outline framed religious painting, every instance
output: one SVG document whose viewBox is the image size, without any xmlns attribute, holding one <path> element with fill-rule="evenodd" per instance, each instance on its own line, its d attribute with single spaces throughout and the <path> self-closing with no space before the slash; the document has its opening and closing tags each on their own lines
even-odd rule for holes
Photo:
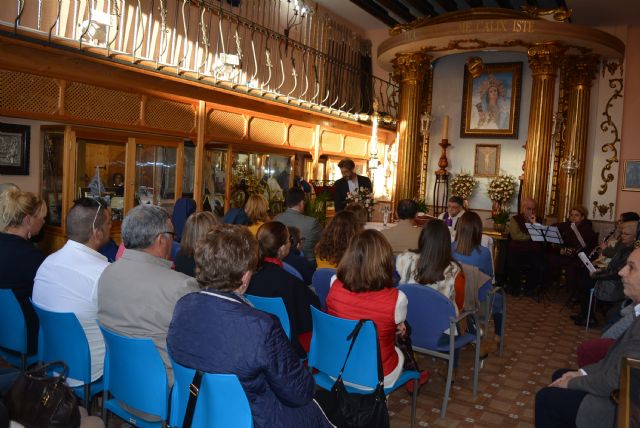
<svg viewBox="0 0 640 428">
<path fill-rule="evenodd" d="M 630 428 L 640 426 L 640 360 L 627 357 L 622 359 L 622 366 L 620 372 L 620 387 L 618 396 L 611 396 L 614 401 L 617 399 L 618 409 L 618 427 Z"/>
<path fill-rule="evenodd" d="M 640 191 L 640 160 L 624 160 L 624 170 L 623 183 L 622 190 L 627 191 Z"/>
<path fill-rule="evenodd" d="M 500 158 L 500 145 L 479 144 L 475 146 L 474 175 L 480 177 L 494 177 L 499 174 Z"/>
<path fill-rule="evenodd" d="M 0 123 L 0 174 L 7 175 L 29 175 L 29 168 L 30 126 Z"/>
<path fill-rule="evenodd" d="M 476 77 L 472 77 L 466 66 L 464 72 L 463 95 L 460 137 L 489 138 L 517 138 L 519 120 L 522 77 L 522 62 L 512 62 L 510 63 L 501 63 L 485 64 L 482 73 Z"/>
</svg>

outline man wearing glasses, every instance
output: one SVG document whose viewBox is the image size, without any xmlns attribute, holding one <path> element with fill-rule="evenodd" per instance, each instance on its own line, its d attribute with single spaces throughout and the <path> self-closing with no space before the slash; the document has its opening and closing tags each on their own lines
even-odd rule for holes
<svg viewBox="0 0 640 428">
<path fill-rule="evenodd" d="M 77 200 L 66 216 L 66 222 L 68 242 L 61 249 L 47 257 L 36 273 L 32 298 L 35 305 L 54 312 L 71 312 L 75 314 L 85 332 L 89 346 L 91 359 L 91 380 L 95 381 L 102 376 L 105 347 L 101 333 L 96 322 L 98 309 L 97 296 L 98 281 L 103 271 L 109 264 L 105 256 L 97 252 L 110 238 L 111 224 L 111 211 L 101 199 L 83 198 Z M 82 381 L 67 379 L 70 386 L 82 386 Z"/>
<path fill-rule="evenodd" d="M 120 259 L 105 269 L 98 283 L 98 320 L 108 329 L 129 337 L 148 337 L 153 340 L 164 362 L 170 383 L 173 384 L 173 375 L 166 351 L 166 336 L 176 303 L 183 295 L 200 290 L 195 279 L 171 269 L 172 264 L 169 260 L 174 232 L 170 217 L 164 209 L 151 205 L 140 205 L 129 211 L 122 224 L 122 239 L 126 250 Z"/>
</svg>

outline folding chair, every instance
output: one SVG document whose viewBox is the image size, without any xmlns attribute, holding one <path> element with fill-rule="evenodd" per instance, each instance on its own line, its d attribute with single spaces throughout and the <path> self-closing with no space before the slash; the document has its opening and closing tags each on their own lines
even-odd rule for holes
<svg viewBox="0 0 640 428">
<path fill-rule="evenodd" d="M 282 298 L 278 297 L 263 297 L 246 294 L 243 296 L 248 299 L 254 306 L 258 310 L 272 314 L 278 317 L 282 327 L 288 338 L 290 339 L 291 331 L 289 318 L 286 307 Z"/>
<path fill-rule="evenodd" d="M 332 276 L 336 274 L 336 269 L 328 268 L 320 268 L 315 271 L 312 278 L 312 285 L 314 289 L 320 300 L 321 308 L 326 308 L 326 299 L 329 292 L 330 287 L 330 283 Z"/>
</svg>

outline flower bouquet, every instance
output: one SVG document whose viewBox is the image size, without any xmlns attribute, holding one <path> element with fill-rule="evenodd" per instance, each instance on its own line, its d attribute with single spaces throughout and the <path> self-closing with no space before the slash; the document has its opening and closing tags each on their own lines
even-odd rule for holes
<svg viewBox="0 0 640 428">
<path fill-rule="evenodd" d="M 360 187 L 357 191 L 347 193 L 346 200 L 347 205 L 350 204 L 357 204 L 365 208 L 368 212 L 370 217 L 374 207 L 375 201 L 372 194 L 369 189 L 364 187 Z"/>
<path fill-rule="evenodd" d="M 487 190 L 489 197 L 493 203 L 492 215 L 491 217 L 494 222 L 494 228 L 501 231 L 504 228 L 508 221 L 510 216 L 509 209 L 509 204 L 515 192 L 515 187 L 516 183 L 515 178 L 509 175 L 498 175 L 490 181 Z"/>
<path fill-rule="evenodd" d="M 478 182 L 472 175 L 466 172 L 461 172 L 453 177 L 450 182 L 451 193 L 452 195 L 461 197 L 464 200 L 468 200 L 470 197 Z"/>
</svg>

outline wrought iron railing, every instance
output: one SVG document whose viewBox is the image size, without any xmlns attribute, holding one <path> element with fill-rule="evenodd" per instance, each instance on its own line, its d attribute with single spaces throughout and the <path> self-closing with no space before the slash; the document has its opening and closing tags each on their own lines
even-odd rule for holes
<svg viewBox="0 0 640 428">
<path fill-rule="evenodd" d="M 394 121 L 397 113 L 398 86 L 393 83 L 371 75 L 371 43 L 315 7 L 310 9 L 299 0 L 22 0 L 16 0 L 15 10 L 8 6 L 0 13 L 4 26 L 13 26 L 16 33 L 46 36 L 51 44 L 62 43 L 116 60 L 128 61 L 135 65 L 209 83 L 213 85 L 356 120 L 371 112 L 374 99 L 378 99 L 386 123 Z"/>
</svg>

